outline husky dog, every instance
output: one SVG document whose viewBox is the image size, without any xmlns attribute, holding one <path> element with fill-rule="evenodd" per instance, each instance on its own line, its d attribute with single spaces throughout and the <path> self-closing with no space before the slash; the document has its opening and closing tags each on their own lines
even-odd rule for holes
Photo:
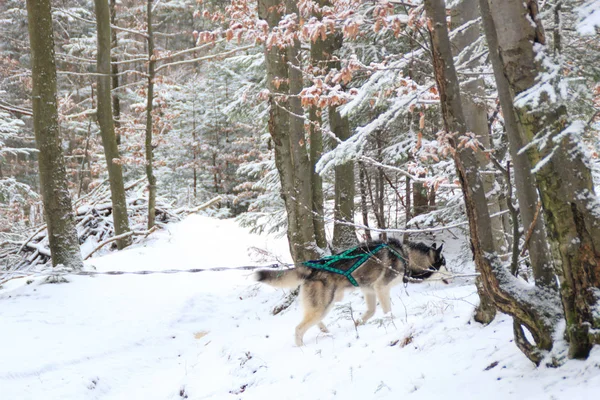
<svg viewBox="0 0 600 400">
<path fill-rule="evenodd" d="M 260 270 L 255 273 L 255 280 L 280 288 L 293 288 L 301 285 L 301 295 L 304 311 L 304 318 L 296 328 L 295 341 L 297 346 L 303 346 L 303 336 L 310 327 L 317 324 L 322 332 L 329 332 L 322 321 L 330 310 L 334 302 L 343 300 L 344 290 L 358 286 L 362 290 L 367 305 L 367 309 L 356 324 L 363 324 L 374 315 L 377 297 L 385 314 L 391 311 L 390 288 L 404 280 L 421 280 L 429 278 L 443 271 L 447 271 L 445 267 L 446 262 L 442 254 L 442 245 L 438 248 L 421 243 L 409 243 L 402 245 L 397 239 L 390 239 L 386 242 L 376 241 L 364 243 L 355 248 L 339 254 L 319 260 L 305 262 L 291 269 L 285 270 Z M 335 260 L 325 265 L 322 260 Z"/>
</svg>

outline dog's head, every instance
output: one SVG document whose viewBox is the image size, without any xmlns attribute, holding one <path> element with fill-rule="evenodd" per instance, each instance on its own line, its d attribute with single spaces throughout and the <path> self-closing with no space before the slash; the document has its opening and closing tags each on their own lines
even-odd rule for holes
<svg viewBox="0 0 600 400">
<path fill-rule="evenodd" d="M 430 279 L 437 280 L 441 280 L 448 285 L 449 281 L 447 277 L 449 273 L 448 269 L 446 267 L 446 262 L 445 258 L 442 253 L 443 244 L 436 248 L 436 242 L 430 247 L 429 254 L 430 264 L 430 268 L 438 271 L 430 276 Z"/>
</svg>

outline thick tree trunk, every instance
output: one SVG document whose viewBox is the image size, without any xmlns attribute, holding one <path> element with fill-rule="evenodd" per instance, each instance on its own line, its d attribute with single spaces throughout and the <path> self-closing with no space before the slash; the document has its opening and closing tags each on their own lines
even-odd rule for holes
<svg viewBox="0 0 600 400">
<path fill-rule="evenodd" d="M 40 186 L 53 266 L 62 265 L 68 268 L 79 269 L 83 266 L 74 218 L 71 199 L 67 183 L 66 172 L 61 143 L 56 96 L 57 92 L 56 71 L 53 31 L 50 0 L 27 0 L 27 9 L 31 54 L 32 77 L 33 83 L 32 94 L 33 118 L 36 146 L 39 151 L 38 156 L 40 175 Z"/>
<path fill-rule="evenodd" d="M 298 97 L 289 98 L 289 93 L 298 94 L 302 88 L 301 72 L 295 68 L 289 68 L 288 63 L 298 66 L 297 49 L 295 44 L 291 49 L 281 49 L 277 46 L 265 47 L 265 52 L 267 71 L 267 86 L 270 92 L 269 131 L 273 140 L 275 153 L 275 160 L 282 186 L 282 196 L 286 206 L 288 225 L 288 236 L 291 254 L 295 261 L 300 261 L 317 258 L 319 254 L 316 247 L 312 209 L 313 199 L 311 189 L 311 166 L 306 147 L 306 140 L 304 135 L 303 120 L 297 116 L 302 115 L 303 111 Z M 259 0 L 258 5 L 259 17 L 267 21 L 269 28 L 276 27 L 281 19 L 283 8 L 280 0 Z"/>
<path fill-rule="evenodd" d="M 562 270 L 560 288 L 567 325 L 567 333 L 570 344 L 569 356 L 575 358 L 587 358 L 593 344 L 598 342 L 600 338 L 592 332 L 600 328 L 600 319 L 593 313 L 600 299 L 597 293 L 600 282 L 600 217 L 597 212 L 598 205 L 590 169 L 585 163 L 585 158 L 580 149 L 580 136 L 562 133 L 569 125 L 566 109 L 563 105 L 552 104 L 547 98 L 542 98 L 543 106 L 533 110 L 527 105 L 515 108 L 522 131 L 524 143 L 530 143 L 533 139 L 545 136 L 547 144 L 541 150 L 532 145 L 527 152 L 530 162 L 538 170 L 536 177 L 554 255 Z M 534 45 L 545 45 L 545 34 L 539 18 L 537 2 L 533 0 L 525 2 L 514 0 L 490 0 L 489 4 L 498 40 L 498 51 L 505 75 L 513 95 L 517 96 L 535 86 L 535 79 L 542 70 Z"/>
<path fill-rule="evenodd" d="M 95 10 L 97 25 L 97 72 L 104 75 L 97 77 L 97 117 L 102 139 L 107 166 L 111 193 L 112 211 L 115 233 L 115 237 L 129 231 L 128 217 L 122 169 L 115 133 L 111 102 L 111 39 L 110 16 L 108 0 L 95 0 Z M 132 236 L 117 241 L 117 247 L 121 249 L 131 244 Z"/>
<path fill-rule="evenodd" d="M 147 28 L 148 68 L 147 101 L 146 112 L 145 151 L 146 159 L 146 164 L 145 168 L 148 181 L 148 221 L 147 226 L 149 230 L 154 226 L 155 222 L 156 184 L 156 178 L 153 171 L 153 121 L 152 117 L 154 90 L 155 67 L 156 61 L 154 55 L 154 40 L 152 24 L 152 0 L 147 0 Z"/>
<path fill-rule="evenodd" d="M 490 51 L 490 59 L 493 67 L 499 98 L 503 113 L 505 129 L 509 144 L 509 150 L 515 172 L 514 176 L 517 200 L 519 205 L 519 211 L 525 232 L 533 225 L 534 227 L 528 243 L 528 248 L 535 281 L 537 286 L 542 286 L 551 288 L 556 287 L 552 259 L 548 246 L 548 237 L 542 218 L 535 218 L 538 201 L 535 178 L 531 172 L 531 164 L 526 154 L 518 152 L 526 143 L 514 110 L 513 97 L 507 80 L 504 74 L 502 62 L 498 53 L 498 43 L 495 24 L 490 13 L 488 0 L 479 0 L 483 26 Z"/>
<path fill-rule="evenodd" d="M 299 251 L 305 259 L 316 258 L 320 252 L 317 250 L 312 209 L 313 201 L 311 176 L 314 170 L 310 160 L 304 123 L 304 112 L 299 95 L 303 88 L 303 80 L 300 59 L 300 41 L 295 39 L 293 45 L 289 46 L 287 50 L 288 60 L 290 128 L 290 136 L 289 145 L 291 149 L 294 181 L 293 189 L 294 203 L 298 217 L 295 232 L 298 238 L 295 242 L 299 247 Z M 293 0 L 286 0 L 286 13 L 299 15 L 297 2 Z"/>
<path fill-rule="evenodd" d="M 473 249 L 476 267 L 481 275 L 483 286 L 497 307 L 502 311 L 513 316 L 518 323 L 518 327 L 525 325 L 535 339 L 535 345 L 528 342 L 523 334 L 518 337 L 518 346 L 532 361 L 539 364 L 545 352 L 552 348 L 554 328 L 560 314 L 553 296 L 548 296 L 548 292 L 534 287 L 523 287 L 501 264 L 495 253 L 493 236 L 490 228 L 491 222 L 483 187 L 478 171 L 478 162 L 471 148 L 458 148 L 454 135 L 461 135 L 466 132 L 466 124 L 462 109 L 459 85 L 453 62 L 446 22 L 446 13 L 443 0 L 425 0 L 425 6 L 431 31 L 434 69 L 441 102 L 445 131 L 454 134 L 449 136 L 449 143 L 454 150 L 454 159 L 464 198 L 469 224 L 471 244 Z M 523 331 L 515 329 L 515 335 Z"/>
</svg>

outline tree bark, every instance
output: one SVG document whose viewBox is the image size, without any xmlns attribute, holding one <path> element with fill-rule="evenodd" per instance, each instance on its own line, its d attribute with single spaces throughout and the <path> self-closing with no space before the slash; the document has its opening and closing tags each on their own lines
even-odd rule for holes
<svg viewBox="0 0 600 400">
<path fill-rule="evenodd" d="M 477 270 L 481 275 L 483 286 L 497 307 L 502 311 L 513 316 L 520 326 L 526 326 L 534 338 L 535 345 L 525 342 L 518 343 L 519 347 L 531 361 L 539 364 L 546 352 L 552 349 L 554 328 L 560 314 L 557 308 L 557 303 L 552 296 L 548 296 L 548 292 L 535 287 L 523 287 L 503 266 L 495 253 L 493 236 L 490 229 L 491 223 L 483 187 L 478 171 L 478 164 L 473 150 L 466 147 L 458 148 L 455 136 L 466 134 L 466 124 L 462 109 L 459 85 L 453 62 L 446 21 L 446 13 L 443 0 L 425 0 L 425 7 L 431 33 L 434 70 L 439 91 L 445 130 L 448 136 L 449 143 L 454 152 L 453 156 L 462 190 L 469 222 L 470 238 Z"/>
<path fill-rule="evenodd" d="M 569 124 L 566 106 L 559 104 L 554 104 L 546 97 L 541 98 L 542 105 L 533 109 L 527 105 L 521 105 L 515 108 L 518 120 L 522 130 L 524 143 L 529 143 L 535 138 L 546 137 L 546 144 L 542 149 L 532 146 L 526 152 L 532 165 L 536 165 L 538 171 L 536 177 L 555 260 L 561 266 L 560 283 L 561 296 L 567 324 L 567 333 L 570 344 L 569 356 L 573 358 L 587 358 L 593 344 L 600 341 L 600 335 L 594 334 L 600 327 L 600 319 L 593 313 L 599 302 L 598 289 L 600 285 L 600 217 L 590 169 L 580 148 L 580 135 L 562 134 Z M 524 3 L 518 0 L 488 0 L 497 35 L 499 56 L 503 67 L 502 72 L 507 79 L 513 96 L 518 96 L 534 86 L 538 74 L 543 70 L 533 45 L 545 45 L 544 29 L 539 19 L 537 1 L 529 0 Z"/>
<path fill-rule="evenodd" d="M 53 266 L 62 265 L 68 268 L 79 269 L 83 267 L 70 195 L 67 183 L 65 163 L 63 156 L 58 119 L 56 69 L 53 32 L 50 0 L 27 0 L 27 9 L 30 44 L 32 59 L 32 92 L 33 120 L 36 146 L 39 151 L 38 156 L 40 175 L 40 186 L 48 232 L 49 244 Z"/>
<path fill-rule="evenodd" d="M 475 134 L 479 142 L 488 150 L 492 149 L 488 126 L 487 111 L 483 78 L 475 79 L 470 75 L 466 81 L 461 83 L 462 93 L 461 97 L 467 130 Z M 455 29 L 465 24 L 472 23 L 469 27 L 458 32 L 452 40 L 453 48 L 455 57 L 459 55 L 480 37 L 480 24 L 471 22 L 479 18 L 477 0 L 462 0 L 451 10 L 451 29 Z M 500 208 L 498 194 L 496 189 L 496 177 L 492 174 L 481 175 L 488 204 L 490 214 L 499 214 Z M 494 244 L 497 251 L 507 252 L 508 248 L 505 238 L 501 216 L 492 217 L 492 230 L 494 238 Z M 472 68 L 479 65 L 479 60 L 469 60 L 474 54 L 474 50 L 467 50 L 459 59 L 465 68 Z M 489 159 L 483 151 L 477 151 L 476 156 L 482 169 L 487 170 L 493 170 Z"/>
<path fill-rule="evenodd" d="M 484 94 L 484 85 L 483 78 L 470 79 L 462 85 L 461 103 L 467 131 L 475 134 L 479 142 L 487 149 L 491 149 L 491 141 L 489 135 L 486 106 L 483 100 Z M 496 309 L 489 295 L 484 289 L 480 276 L 476 280 L 480 302 L 475 312 L 474 318 L 477 322 L 488 324 L 493 320 L 496 314 Z M 475 0 L 461 0 L 453 9 L 451 15 L 451 29 L 455 29 L 478 18 Z M 458 55 L 479 38 L 479 24 L 472 24 L 471 26 L 456 34 L 452 41 L 454 56 Z M 497 195 L 488 196 L 494 189 L 496 181 L 494 175 L 481 176 L 484 192 L 484 196 L 487 200 L 488 212 L 494 214 L 500 211 Z M 490 220 L 495 250 L 506 252 L 507 250 L 501 217 L 498 216 Z M 489 169 L 489 160 L 481 150 L 474 154 L 481 169 Z M 468 51 L 459 59 L 464 60 L 466 68 L 474 66 L 476 62 L 468 61 L 474 51 Z"/>
<path fill-rule="evenodd" d="M 321 110 L 314 105 L 309 108 L 310 131 L 310 162 L 311 168 L 312 198 L 313 223 L 315 231 L 315 238 L 318 248 L 327 248 L 327 242 L 325 232 L 324 209 L 324 200 L 322 178 L 316 171 L 316 165 L 320 158 L 323 152 L 323 146 L 322 123 Z M 311 59 L 312 57 L 312 45 L 311 47 Z"/>
<path fill-rule="evenodd" d="M 547 232 L 542 218 L 534 219 L 539 199 L 536 188 L 537 184 L 535 178 L 531 172 L 531 163 L 526 154 L 519 152 L 526 142 L 520 125 L 514 110 L 513 97 L 509 84 L 503 70 L 503 66 L 498 51 L 498 42 L 495 25 L 490 12 L 488 0 L 479 0 L 483 26 L 490 51 L 489 56 L 494 72 L 499 98 L 503 113 L 505 129 L 508 140 L 510 153 L 515 172 L 514 176 L 516 193 L 519 206 L 519 211 L 525 232 L 533 224 L 534 228 L 528 244 L 529 255 L 536 285 L 552 288 L 556 287 L 552 258 L 548 246 Z"/>
<path fill-rule="evenodd" d="M 354 200 L 355 194 L 354 161 L 349 161 L 344 164 L 335 167 L 335 174 L 334 191 L 335 195 L 334 212 L 334 216 L 333 247 L 337 252 L 357 245 L 358 241 L 353 223 L 354 223 Z M 337 106 L 333 106 L 329 108 L 329 121 L 331 129 L 338 138 L 343 141 L 351 137 L 349 123 L 347 116 L 341 116 Z"/>
<path fill-rule="evenodd" d="M 299 247 L 299 251 L 305 259 L 314 258 L 318 256 L 312 210 L 313 200 L 311 179 L 313 170 L 310 160 L 304 123 L 304 111 L 301 103 L 300 94 L 303 88 L 303 80 L 300 59 L 300 39 L 294 39 L 293 45 L 287 47 L 289 87 L 290 137 L 289 145 L 291 149 L 294 181 L 293 189 L 294 203 L 298 217 L 295 232 L 298 238 L 295 242 Z M 286 14 L 295 14 L 299 17 L 298 6 L 296 0 L 285 0 Z"/>
<path fill-rule="evenodd" d="M 121 144 L 121 137 L 118 129 L 120 126 L 120 99 L 115 90 L 119 87 L 119 68 L 117 63 L 117 58 L 114 54 L 114 50 L 117 48 L 118 44 L 117 34 L 116 30 L 111 29 L 111 37 L 112 83 L 112 102 L 113 100 L 112 108 L 115 130 L 116 141 L 118 145 Z M 116 8 L 116 0 L 110 0 L 110 21 L 111 25 L 116 25 L 116 17 L 117 13 Z"/>
<path fill-rule="evenodd" d="M 303 118 L 298 118 L 303 112 L 298 95 L 302 88 L 301 73 L 298 69 L 299 61 L 297 56 L 298 42 L 289 48 L 282 49 L 275 45 L 270 47 L 265 46 L 265 54 L 267 70 L 267 86 L 270 92 L 269 129 L 274 144 L 275 160 L 281 182 L 283 198 L 286 206 L 288 226 L 287 234 L 293 259 L 297 262 L 317 258 L 319 254 L 316 246 L 312 210 L 313 199 L 311 191 L 311 167 L 306 146 L 303 124 Z M 266 20 L 270 29 L 277 26 L 283 14 L 284 8 L 281 0 L 258 0 L 259 18 Z M 296 67 L 289 68 L 288 62 Z M 294 4 L 286 4 L 293 9 Z"/>
<path fill-rule="evenodd" d="M 415 217 L 429 212 L 429 201 L 428 190 L 425 184 L 419 181 L 414 181 L 412 188 L 413 205 L 414 209 L 413 214 Z M 427 174 L 420 174 L 418 178 L 425 178 Z"/>
<path fill-rule="evenodd" d="M 152 23 L 152 0 L 147 0 L 147 37 L 148 59 L 148 73 L 147 96 L 146 117 L 145 148 L 146 164 L 145 168 L 148 181 L 148 219 L 147 226 L 149 230 L 155 225 L 156 179 L 153 170 L 153 121 L 152 117 L 154 90 L 155 67 L 156 61 L 154 55 L 154 40 Z"/>
<path fill-rule="evenodd" d="M 315 230 L 315 237 L 317 245 L 321 248 L 327 248 L 327 242 L 325 232 L 324 209 L 324 200 L 322 178 L 316 171 L 316 164 L 319 160 L 323 152 L 322 112 L 322 110 L 316 105 L 309 106 L 309 116 L 310 126 L 309 128 L 311 174 L 313 203 L 313 222 Z M 312 66 L 317 73 L 323 67 L 323 63 L 326 58 L 325 53 L 326 42 L 329 38 L 322 39 L 320 35 L 317 39 L 311 43 L 310 56 Z M 322 18 L 321 13 L 316 13 L 315 17 Z"/>
<path fill-rule="evenodd" d="M 95 10 L 97 25 L 97 72 L 104 75 L 97 77 L 97 117 L 102 139 L 110 184 L 113 220 L 114 224 L 115 236 L 121 235 L 129 230 L 128 216 L 122 169 L 115 133 L 111 101 L 111 38 L 110 15 L 108 0 L 95 0 Z M 116 241 L 118 249 L 122 249 L 132 243 L 132 237 L 128 236 Z"/>
<path fill-rule="evenodd" d="M 369 228 L 369 222 L 367 200 L 367 184 L 365 175 L 367 173 L 363 163 L 359 161 L 358 165 L 359 169 L 359 181 L 360 189 L 361 209 L 363 224 L 366 227 L 364 233 L 364 239 L 367 241 L 372 241 L 371 231 Z"/>
</svg>

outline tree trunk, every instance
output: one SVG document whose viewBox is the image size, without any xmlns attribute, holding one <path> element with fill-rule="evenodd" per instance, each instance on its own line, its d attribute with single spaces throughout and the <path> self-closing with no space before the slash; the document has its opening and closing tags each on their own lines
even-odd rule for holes
<svg viewBox="0 0 600 400">
<path fill-rule="evenodd" d="M 480 143 L 487 149 L 491 149 L 491 141 L 489 135 L 486 106 L 484 99 L 484 83 L 482 78 L 476 79 L 470 78 L 462 85 L 464 96 L 461 92 L 461 103 L 467 131 L 475 134 Z M 496 314 L 496 309 L 489 295 L 484 289 L 481 277 L 476 277 L 476 283 L 480 300 L 479 305 L 475 311 L 474 319 L 478 322 L 488 324 L 493 320 Z M 451 16 L 451 29 L 455 29 L 478 18 L 475 0 L 462 0 L 453 8 Z M 479 24 L 472 24 L 468 28 L 461 31 L 455 35 L 452 41 L 454 56 L 460 55 L 462 51 L 475 42 L 479 36 Z M 498 213 L 500 209 L 497 195 L 487 196 L 493 191 L 495 184 L 495 176 L 489 175 L 481 176 L 484 192 L 484 197 L 487 201 L 489 213 Z M 505 240 L 501 217 L 491 218 L 491 227 L 495 250 L 504 252 L 508 250 Z M 482 151 L 478 151 L 475 155 L 480 169 L 489 169 L 489 160 Z M 459 58 L 464 61 L 466 67 L 473 66 L 477 63 L 468 61 L 474 52 L 468 51 Z"/>
<path fill-rule="evenodd" d="M 115 237 L 129 231 L 128 217 L 122 169 L 115 133 L 111 102 L 111 39 L 110 16 L 108 0 L 95 0 L 95 10 L 97 25 L 97 72 L 104 75 L 97 77 L 97 117 L 102 139 L 107 166 L 111 193 L 112 211 L 115 233 Z M 120 250 L 132 243 L 132 236 L 117 241 L 117 246 Z"/>
<path fill-rule="evenodd" d="M 299 250 L 305 259 L 313 259 L 319 255 L 316 244 L 315 232 L 312 209 L 313 200 L 311 179 L 313 170 L 310 160 L 304 123 L 304 111 L 301 103 L 300 94 L 303 88 L 303 80 L 300 59 L 300 41 L 295 39 L 293 45 L 287 47 L 289 87 L 290 137 L 289 145 L 291 150 L 294 180 L 294 203 L 298 217 L 296 231 Z M 286 0 L 286 13 L 299 15 L 297 2 L 293 0 Z"/>
<path fill-rule="evenodd" d="M 470 75 L 461 85 L 463 91 L 461 96 L 464 116 L 468 132 L 474 133 L 481 144 L 488 150 L 492 149 L 488 126 L 486 103 L 484 99 L 485 95 L 483 78 L 475 79 Z M 462 0 L 451 10 L 451 29 L 455 29 L 465 24 L 472 23 L 469 27 L 462 30 L 453 37 L 452 42 L 455 57 L 459 55 L 480 37 L 480 24 L 470 22 L 476 20 L 479 16 L 476 0 Z M 496 177 L 492 174 L 481 175 L 490 214 L 496 214 L 500 212 L 500 207 L 496 185 Z M 508 251 L 508 247 L 505 238 L 501 216 L 492 217 L 492 228 L 495 249 L 504 253 Z M 474 54 L 474 50 L 466 50 L 459 60 L 465 67 L 472 68 L 479 65 L 479 60 L 469 61 Z M 494 169 L 484 151 L 477 151 L 476 156 L 482 170 L 490 170 Z"/>
<path fill-rule="evenodd" d="M 310 131 L 310 156 L 312 191 L 312 200 L 313 222 L 315 233 L 315 238 L 318 248 L 327 248 L 327 242 L 325 232 L 324 209 L 324 200 L 322 180 L 321 176 L 316 171 L 316 165 L 322 155 L 323 149 L 323 143 L 321 109 L 313 105 L 309 109 Z M 312 57 L 312 46 L 311 48 L 311 59 Z"/>
<path fill-rule="evenodd" d="M 147 0 L 147 22 L 148 72 L 147 98 L 146 115 L 145 147 L 146 163 L 146 173 L 148 181 L 148 221 L 147 226 L 150 230 L 155 224 L 156 178 L 153 171 L 153 145 L 152 141 L 153 135 L 153 121 L 152 117 L 154 90 L 155 66 L 156 61 L 154 55 L 154 39 L 152 25 L 152 0 Z"/>
<path fill-rule="evenodd" d="M 519 205 L 519 211 L 525 232 L 533 225 L 534 227 L 528 243 L 528 249 L 536 285 L 552 288 L 556 287 L 553 269 L 553 263 L 548 246 L 547 232 L 541 218 L 535 218 L 538 201 L 535 178 L 531 172 L 531 164 L 526 154 L 518 152 L 526 144 L 514 110 L 513 97 L 507 80 L 503 70 L 502 62 L 498 53 L 498 42 L 494 20 L 492 18 L 487 0 L 479 0 L 483 26 L 490 51 L 490 58 L 494 71 L 500 103 L 502 108 L 506 133 L 509 143 L 509 150 L 515 172 L 514 176 L 517 200 Z"/>
<path fill-rule="evenodd" d="M 52 20 L 50 0 L 27 0 L 27 9 L 31 54 L 32 77 L 33 83 L 32 92 L 33 120 L 36 146 L 39 151 L 38 156 L 40 175 L 40 186 L 48 232 L 49 244 L 53 266 L 62 265 L 68 268 L 79 269 L 83 267 L 70 195 L 67 183 L 65 163 L 63 156 L 58 119 L 56 69 Z"/>
<path fill-rule="evenodd" d="M 111 56 L 112 64 L 112 97 L 113 105 L 112 110 L 114 118 L 115 133 L 117 145 L 121 144 L 121 137 L 118 129 L 120 126 L 120 99 L 116 91 L 119 86 L 119 68 L 117 63 L 117 58 L 114 54 L 114 51 L 117 47 L 118 43 L 116 30 L 111 29 L 111 50 L 112 58 Z M 110 0 L 110 25 L 116 25 L 116 0 Z"/>
<path fill-rule="evenodd" d="M 310 163 L 306 147 L 306 141 L 304 136 L 303 119 L 296 117 L 303 114 L 299 96 L 290 98 L 288 94 L 299 94 L 302 88 L 301 72 L 295 68 L 288 68 L 288 61 L 295 66 L 299 64 L 297 55 L 298 42 L 289 49 L 281 49 L 277 46 L 265 47 L 265 53 L 267 72 L 267 86 L 270 92 L 269 131 L 274 142 L 275 160 L 281 182 L 283 198 L 286 206 L 288 226 L 288 238 L 293 259 L 297 262 L 317 258 L 319 254 L 316 248 L 312 210 L 311 176 Z M 271 29 L 277 26 L 282 16 L 281 0 L 258 0 L 259 18 L 266 20 Z"/>
<path fill-rule="evenodd" d="M 542 360 L 544 353 L 552 349 L 554 328 L 560 314 L 557 303 L 552 296 L 548 296 L 548 292 L 535 287 L 523 287 L 503 266 L 495 253 L 493 236 L 491 232 L 491 222 L 484 191 L 478 171 L 478 163 L 473 151 L 466 147 L 458 148 L 454 135 L 465 135 L 466 125 L 462 109 L 459 85 L 453 61 L 446 23 L 446 12 L 443 0 L 425 0 L 425 7 L 431 32 L 434 68 L 441 104 L 445 130 L 449 137 L 449 144 L 454 151 L 453 156 L 462 190 L 469 222 L 470 236 L 477 270 L 481 275 L 483 286 L 496 306 L 502 311 L 514 317 L 518 327 L 525 325 L 534 338 L 535 344 L 528 343 L 524 335 L 519 335 L 517 344 L 527 357 L 537 364 Z M 515 329 L 516 336 L 523 331 Z"/>
<path fill-rule="evenodd" d="M 367 201 L 367 184 L 365 175 L 367 173 L 363 163 L 359 162 L 358 164 L 359 168 L 359 180 L 360 188 L 361 208 L 363 223 L 365 227 L 364 238 L 367 241 L 372 241 L 371 231 L 369 228 L 368 210 Z"/>
<path fill-rule="evenodd" d="M 315 237 L 317 245 L 321 248 L 327 248 L 327 242 L 325 232 L 324 209 L 324 200 L 322 178 L 316 171 L 316 164 L 319 160 L 323 151 L 322 110 L 316 105 L 309 106 L 310 136 L 310 156 L 313 205 L 313 222 L 315 230 Z M 317 39 L 311 43 L 310 55 L 311 63 L 315 71 L 320 71 L 326 58 L 325 50 L 326 46 L 326 41 L 331 39 L 327 37 L 323 40 L 320 35 Z M 321 14 L 317 13 L 314 17 L 321 18 Z"/>
<path fill-rule="evenodd" d="M 349 161 L 344 164 L 335 166 L 335 176 L 334 191 L 335 195 L 334 214 L 333 248 L 338 251 L 352 247 L 358 244 L 356 233 L 354 226 L 354 200 L 355 194 L 354 165 L 354 161 Z M 344 141 L 350 137 L 350 131 L 349 122 L 347 116 L 341 116 L 337 106 L 333 106 L 329 108 L 329 121 L 331 129 L 340 140 Z"/>
<path fill-rule="evenodd" d="M 415 217 L 429 212 L 429 204 L 428 191 L 426 185 L 422 182 L 418 181 L 414 181 L 412 189 L 413 201 L 412 201 L 414 209 L 413 214 Z M 425 178 L 427 174 L 420 174 L 418 178 Z"/>
<path fill-rule="evenodd" d="M 542 105 L 533 110 L 528 105 L 519 105 L 515 109 L 522 131 L 524 143 L 529 143 L 535 138 L 547 137 L 543 149 L 532 146 L 526 151 L 530 161 L 538 171 L 536 177 L 555 259 L 561 267 L 560 284 L 562 301 L 567 323 L 567 333 L 570 344 L 569 356 L 573 358 L 587 358 L 593 344 L 600 342 L 600 335 L 594 334 L 600 327 L 600 319 L 593 313 L 599 302 L 597 291 L 600 286 L 600 218 L 597 212 L 598 206 L 590 169 L 585 162 L 585 157 L 580 148 L 581 135 L 563 132 L 570 127 L 565 105 L 551 103 L 546 96 L 541 98 Z M 525 3 L 518 0 L 490 0 L 489 4 L 497 35 L 499 57 L 512 94 L 516 96 L 532 88 L 539 73 L 543 70 L 533 45 L 545 45 L 544 31 L 538 16 L 538 9 L 536 0 L 529 0 Z"/>
</svg>

